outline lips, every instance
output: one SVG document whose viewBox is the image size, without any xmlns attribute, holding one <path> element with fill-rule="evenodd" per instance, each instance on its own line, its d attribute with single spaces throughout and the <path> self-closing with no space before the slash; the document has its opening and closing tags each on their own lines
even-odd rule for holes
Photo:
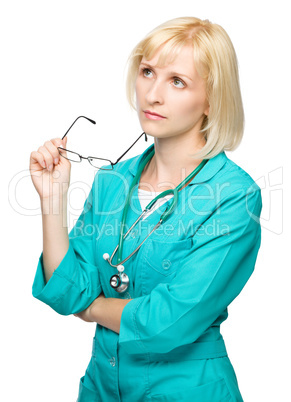
<svg viewBox="0 0 291 402">
<path fill-rule="evenodd" d="M 148 114 L 162 118 L 166 118 L 165 117 L 154 112 L 148 110 L 144 110 L 144 113 Z"/>
</svg>

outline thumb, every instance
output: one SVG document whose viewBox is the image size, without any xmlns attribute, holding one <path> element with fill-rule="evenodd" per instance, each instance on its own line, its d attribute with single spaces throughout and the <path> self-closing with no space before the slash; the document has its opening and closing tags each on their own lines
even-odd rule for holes
<svg viewBox="0 0 291 402">
<path fill-rule="evenodd" d="M 67 136 L 62 140 L 63 142 L 63 147 L 66 148 L 67 140 Z"/>
<path fill-rule="evenodd" d="M 66 144 L 67 146 L 67 137 L 66 137 L 62 140 L 63 144 L 62 146 L 65 150 L 67 148 Z M 64 155 L 66 159 L 68 157 L 67 152 L 68 151 L 62 151 L 63 155 L 63 157 Z"/>
</svg>

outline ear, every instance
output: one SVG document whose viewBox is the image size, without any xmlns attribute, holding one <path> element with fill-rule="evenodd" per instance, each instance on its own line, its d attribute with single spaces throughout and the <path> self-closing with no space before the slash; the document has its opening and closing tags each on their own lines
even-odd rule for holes
<svg viewBox="0 0 291 402">
<path fill-rule="evenodd" d="M 208 105 L 204 111 L 204 113 L 207 117 L 208 116 L 210 107 L 210 105 Z"/>
</svg>

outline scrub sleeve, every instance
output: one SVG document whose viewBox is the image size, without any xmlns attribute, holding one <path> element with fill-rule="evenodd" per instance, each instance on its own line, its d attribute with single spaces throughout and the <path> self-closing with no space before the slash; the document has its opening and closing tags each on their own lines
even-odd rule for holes
<svg viewBox="0 0 291 402">
<path fill-rule="evenodd" d="M 40 256 L 32 289 L 32 295 L 51 307 L 58 313 L 64 315 L 76 314 L 84 310 L 99 296 L 102 291 L 99 277 L 99 273 L 96 267 L 95 254 L 96 256 L 95 243 L 93 240 L 95 233 L 92 229 L 93 211 L 92 203 L 95 191 L 94 182 L 90 192 L 84 204 L 83 210 L 75 225 L 69 234 L 69 247 L 64 257 L 50 279 L 46 284 L 43 267 L 43 252 Z"/>
</svg>

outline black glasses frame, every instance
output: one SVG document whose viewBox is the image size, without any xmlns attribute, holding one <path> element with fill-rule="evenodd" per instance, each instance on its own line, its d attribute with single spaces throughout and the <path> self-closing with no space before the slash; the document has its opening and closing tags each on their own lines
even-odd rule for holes
<svg viewBox="0 0 291 402">
<path fill-rule="evenodd" d="M 145 136 L 145 141 L 147 141 L 147 135 L 144 131 L 127 150 L 113 163 L 111 160 L 98 157 L 91 156 L 85 157 L 77 153 L 61 147 L 57 147 L 59 152 L 62 157 L 73 162 L 79 163 L 82 162 L 82 159 L 87 159 L 90 164 L 94 167 L 97 168 L 90 162 L 90 158 L 92 158 L 102 160 L 109 162 L 111 166 L 110 170 L 113 169 L 113 166 L 119 162 L 122 158 L 135 144 L 144 134 Z M 79 156 L 80 160 L 81 161 L 75 161 L 68 158 L 61 154 L 60 150 L 69 151 L 67 152 L 73 153 Z M 96 124 L 97 123 L 93 120 L 87 117 L 83 116 L 78 116 L 66 132 L 62 138 L 63 139 L 64 139 L 77 120 L 81 118 L 84 118 L 91 122 L 92 124 Z M 99 168 L 97 169 L 105 170 L 109 170 L 108 168 Z"/>
</svg>

